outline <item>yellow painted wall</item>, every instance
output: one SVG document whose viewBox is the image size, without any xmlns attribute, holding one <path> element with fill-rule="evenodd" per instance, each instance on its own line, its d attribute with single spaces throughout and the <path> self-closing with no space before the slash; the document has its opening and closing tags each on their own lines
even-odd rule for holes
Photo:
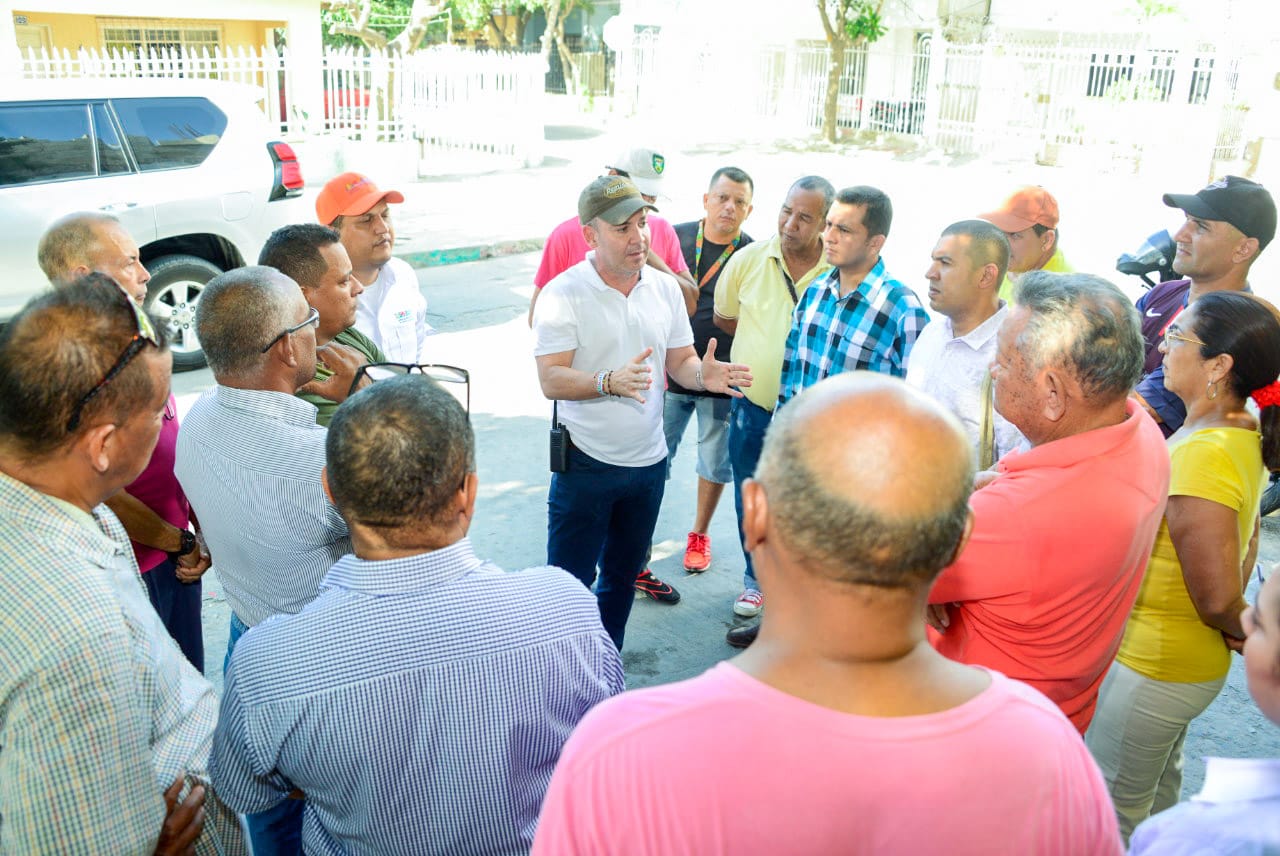
<svg viewBox="0 0 1280 856">
<path fill-rule="evenodd" d="M 82 48 L 102 48 L 98 17 L 90 15 L 51 13 L 18 9 L 12 14 L 25 16 L 29 24 L 36 25 L 43 24 L 49 27 L 53 48 L 74 51 Z M 273 28 L 285 26 L 283 21 L 214 21 L 222 30 L 222 47 L 260 47 L 271 42 L 271 32 Z M 189 24 L 193 26 L 208 25 L 209 19 L 188 22 L 181 19 L 133 18 L 125 15 L 107 15 L 101 17 L 175 26 Z"/>
</svg>

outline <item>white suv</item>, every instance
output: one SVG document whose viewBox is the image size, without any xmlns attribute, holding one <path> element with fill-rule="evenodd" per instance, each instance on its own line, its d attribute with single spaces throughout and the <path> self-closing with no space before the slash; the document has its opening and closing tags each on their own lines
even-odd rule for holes
<svg viewBox="0 0 1280 856">
<path fill-rule="evenodd" d="M 39 237 L 52 221 L 72 211 L 99 210 L 114 214 L 137 241 L 150 278 L 147 309 L 168 326 L 176 369 L 203 366 L 203 355 L 194 331 L 194 310 L 204 284 L 221 271 L 255 262 L 263 241 L 277 226 L 313 220 L 301 198 L 303 179 L 291 147 L 276 140 L 259 105 L 263 93 L 255 87 L 199 80 L 71 79 L 21 82 L 0 96 L 0 260 L 7 275 L 0 282 L 0 323 L 6 322 L 31 297 L 48 286 L 35 258 Z"/>
</svg>

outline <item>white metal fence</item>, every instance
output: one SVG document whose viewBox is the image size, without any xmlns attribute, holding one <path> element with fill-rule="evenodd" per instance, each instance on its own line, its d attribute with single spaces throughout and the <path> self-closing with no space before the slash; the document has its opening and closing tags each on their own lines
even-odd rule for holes
<svg viewBox="0 0 1280 856">
<path fill-rule="evenodd" d="M 1148 42 L 1145 38 L 1096 40 L 1086 43 L 1040 43 L 996 36 L 978 44 L 945 44 L 939 52 L 931 141 L 945 149 L 1017 158 L 1032 155 L 1046 164 L 1087 156 L 1093 164 L 1109 160 L 1137 167 L 1145 157 L 1197 153 L 1206 168 L 1211 161 L 1239 159 L 1243 141 L 1238 81 L 1242 58 L 1222 54 L 1207 46 L 1180 47 Z"/>
<path fill-rule="evenodd" d="M 22 74 L 28 78 L 157 77 L 222 79 L 261 87 L 265 112 L 284 134 L 324 132 L 363 142 L 419 141 L 425 150 L 457 150 L 494 154 L 529 162 L 540 152 L 543 134 L 540 106 L 546 64 L 537 56 L 473 52 L 443 46 L 403 56 L 359 49 L 326 50 L 321 62 L 274 48 L 194 49 L 169 48 L 144 52 L 95 50 L 24 51 Z M 302 75 L 319 75 L 322 103 L 308 105 L 300 98 Z"/>
<path fill-rule="evenodd" d="M 1237 161 L 1243 154 L 1248 106 L 1238 81 L 1259 59 L 1234 55 L 1229 46 L 1163 44 L 1146 35 L 1068 37 L 1056 34 L 1050 40 L 988 31 L 980 42 L 948 42 L 941 31 L 894 32 L 881 41 L 847 51 L 839 85 L 837 126 L 846 131 L 866 130 L 912 136 L 949 151 L 1052 163 L 1082 159 L 1126 169 L 1154 159 L 1194 160 L 1210 171 L 1214 163 Z M 737 43 L 728 48 L 709 43 L 691 51 L 687 43 L 663 41 L 661 34 L 642 34 L 619 56 L 614 103 L 623 111 L 661 123 L 675 120 L 707 142 L 811 136 L 821 129 L 831 51 L 823 44 L 769 48 L 744 58 Z M 691 110 L 688 93 L 716 91 L 716 99 Z"/>
</svg>

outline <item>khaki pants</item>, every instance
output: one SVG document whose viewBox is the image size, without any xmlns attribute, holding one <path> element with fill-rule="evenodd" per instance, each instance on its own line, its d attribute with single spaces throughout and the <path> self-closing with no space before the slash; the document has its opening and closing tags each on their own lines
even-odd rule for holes
<svg viewBox="0 0 1280 856">
<path fill-rule="evenodd" d="M 1096 712 L 1086 735 L 1086 743 L 1102 771 L 1116 810 L 1121 833 L 1126 845 L 1135 827 L 1149 816 L 1171 807 L 1179 801 L 1182 781 L 1182 749 L 1189 723 L 1210 705 L 1222 688 L 1226 678 L 1200 683 L 1181 683 L 1152 680 L 1116 661 L 1109 671 L 1100 690 Z"/>
</svg>

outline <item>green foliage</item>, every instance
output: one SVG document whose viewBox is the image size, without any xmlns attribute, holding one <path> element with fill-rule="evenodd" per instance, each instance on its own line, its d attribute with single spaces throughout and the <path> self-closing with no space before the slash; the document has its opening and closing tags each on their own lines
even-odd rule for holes
<svg viewBox="0 0 1280 856">
<path fill-rule="evenodd" d="M 514 15 L 524 10 L 534 10 L 543 8 L 546 0 L 489 0 L 450 0 L 449 5 L 454 11 L 456 27 L 459 19 L 467 30 L 476 30 L 483 29 L 486 20 L 495 11 L 500 12 L 504 9 L 509 14 Z"/>
<path fill-rule="evenodd" d="M 850 41 L 857 43 L 864 41 L 868 43 L 876 41 L 884 35 L 887 29 L 881 19 L 879 7 L 866 0 L 836 0 L 844 7 L 845 32 Z"/>
<path fill-rule="evenodd" d="M 404 29 L 412 7 L 412 0 L 372 0 L 372 10 L 369 28 L 383 34 L 388 39 L 392 39 Z M 344 8 L 331 8 L 322 6 L 321 15 L 323 42 L 326 46 L 341 47 L 361 47 L 365 44 L 358 37 L 351 35 L 340 35 L 333 32 L 335 26 L 355 25 L 353 13 Z"/>
</svg>

